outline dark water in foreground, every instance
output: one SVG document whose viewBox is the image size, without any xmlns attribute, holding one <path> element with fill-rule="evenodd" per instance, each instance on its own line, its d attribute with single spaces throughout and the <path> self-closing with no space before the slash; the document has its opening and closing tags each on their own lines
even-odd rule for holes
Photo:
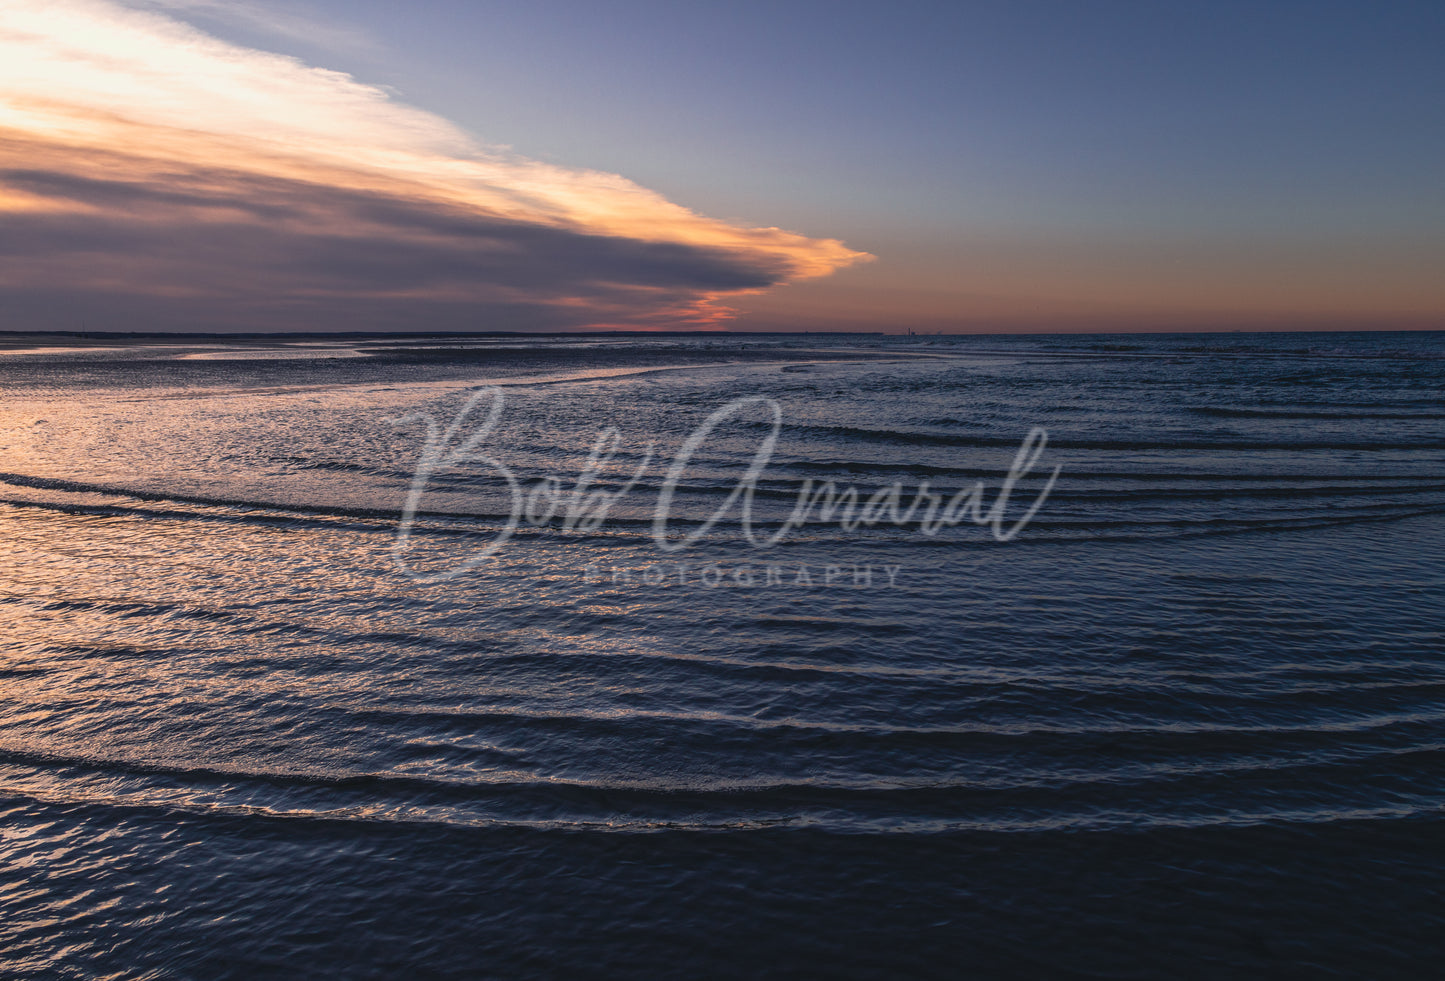
<svg viewBox="0 0 1445 981">
<path fill-rule="evenodd" d="M 1445 338 L 1438 334 L 1250 335 L 1024 338 L 761 338 L 190 346 L 0 352 L 0 970 L 6 977 L 1437 977 L 1445 913 Z M 897 528 L 879 495 L 872 528 L 813 518 L 781 533 L 805 480 L 871 495 L 896 483 L 915 520 Z M 477 390 L 496 383 L 450 440 L 454 449 L 499 409 L 468 461 L 434 470 L 403 549 L 396 534 L 432 416 L 442 432 Z M 704 536 L 700 523 L 729 499 L 768 434 L 777 405 L 777 446 L 750 493 L 755 537 L 781 536 L 773 548 L 751 548 L 733 510 Z M 568 498 L 602 429 L 611 426 L 593 490 L 632 486 L 615 500 Z M 673 476 L 678 449 L 718 408 L 743 400 Z M 1004 478 L 1035 426 L 1048 440 L 1001 505 Z M 922 532 L 924 480 L 962 523 Z"/>
</svg>

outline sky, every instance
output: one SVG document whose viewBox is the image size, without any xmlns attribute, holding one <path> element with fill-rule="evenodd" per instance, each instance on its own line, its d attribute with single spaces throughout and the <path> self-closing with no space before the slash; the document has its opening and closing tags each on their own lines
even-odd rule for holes
<svg viewBox="0 0 1445 981">
<path fill-rule="evenodd" d="M 487 2 L 483 0 L 0 0 L 0 330 L 171 330 L 204 331 L 703 329 L 921 332 L 1445 328 L 1445 5 L 1437 2 L 1018 0 L 1007 2 Z"/>
</svg>

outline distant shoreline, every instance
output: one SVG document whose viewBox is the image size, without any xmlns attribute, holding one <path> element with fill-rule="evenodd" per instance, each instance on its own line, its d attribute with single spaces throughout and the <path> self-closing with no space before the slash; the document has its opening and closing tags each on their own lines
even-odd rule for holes
<svg viewBox="0 0 1445 981">
<path fill-rule="evenodd" d="M 608 338 L 627 339 L 663 338 L 698 340 L 725 340 L 783 338 L 863 338 L 1000 337 L 1119 336 L 1124 337 L 1340 334 L 1397 334 L 1445 333 L 1442 327 L 1373 329 L 1237 329 L 1136 331 L 1122 330 L 1032 331 L 967 331 L 908 334 L 879 331 L 701 331 L 697 330 L 495 331 L 397 331 L 225 332 L 0 330 L 0 350 L 46 342 L 82 348 L 93 344 L 197 342 L 276 344 L 281 343 L 390 341 L 404 338 L 408 342 L 513 339 L 565 341 Z"/>
<path fill-rule="evenodd" d="M 652 338 L 689 339 L 877 337 L 894 336 L 879 332 L 778 332 L 732 333 L 708 331 L 581 331 L 561 332 L 491 331 L 465 332 L 427 331 L 331 332 L 142 332 L 120 331 L 26 331 L 0 330 L 0 350 L 33 346 L 39 342 L 78 348 L 132 343 L 189 344 L 200 342 L 266 345 L 292 343 L 386 342 L 404 340 L 410 343 L 498 340 L 570 341 L 580 339 L 639 339 Z"/>
</svg>

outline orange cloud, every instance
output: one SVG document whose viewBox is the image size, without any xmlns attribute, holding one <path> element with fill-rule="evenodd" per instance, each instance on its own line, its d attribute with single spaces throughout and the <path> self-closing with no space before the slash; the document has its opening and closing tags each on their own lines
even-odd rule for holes
<svg viewBox="0 0 1445 981">
<path fill-rule="evenodd" d="M 11 0 L 0 13 L 0 284 L 15 328 L 214 329 L 524 329 L 717 324 L 729 317 L 726 299 L 818 276 L 869 257 L 834 242 L 772 228 L 743 228 L 698 215 L 617 175 L 559 167 L 482 146 L 442 119 L 392 101 L 384 91 L 292 59 L 229 45 L 173 20 L 98 0 Z"/>
</svg>

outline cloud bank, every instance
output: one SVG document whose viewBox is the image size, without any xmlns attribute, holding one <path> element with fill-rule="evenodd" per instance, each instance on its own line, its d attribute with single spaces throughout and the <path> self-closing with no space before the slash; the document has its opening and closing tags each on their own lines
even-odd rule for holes
<svg viewBox="0 0 1445 981">
<path fill-rule="evenodd" d="M 617 175 L 555 166 L 485 147 L 437 116 L 396 103 L 382 90 L 286 57 L 231 45 L 157 13 L 99 0 L 3 0 L 0 4 L 0 329 L 91 330 L 520 330 L 716 326 L 730 318 L 726 299 L 821 275 L 869 257 L 837 243 L 772 228 L 745 228 L 703 217 Z"/>
</svg>

